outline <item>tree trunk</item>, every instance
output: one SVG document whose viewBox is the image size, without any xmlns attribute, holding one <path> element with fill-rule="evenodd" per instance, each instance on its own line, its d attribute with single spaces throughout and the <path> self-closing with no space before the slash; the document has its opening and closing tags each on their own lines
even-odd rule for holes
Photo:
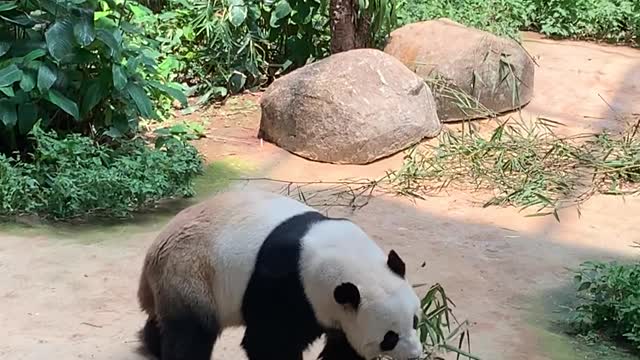
<svg viewBox="0 0 640 360">
<path fill-rule="evenodd" d="M 354 49 L 356 45 L 355 41 L 356 37 L 355 17 L 356 13 L 355 12 L 354 0 L 330 0 L 330 13 L 331 35 L 331 53 L 333 54 L 349 50 Z"/>
<path fill-rule="evenodd" d="M 355 42 L 356 48 L 369 48 L 371 45 L 371 41 L 372 37 L 370 33 L 371 21 L 371 16 L 368 14 L 363 12 L 362 16 L 356 19 L 356 37 Z M 356 15 L 358 12 L 358 4 L 357 0 L 355 0 L 354 3 L 356 11 Z"/>
<path fill-rule="evenodd" d="M 330 0 L 331 47 L 331 52 L 333 54 L 358 48 L 366 48 L 370 46 L 370 42 L 371 36 L 370 32 L 371 18 L 368 14 L 358 18 L 358 0 Z"/>
</svg>

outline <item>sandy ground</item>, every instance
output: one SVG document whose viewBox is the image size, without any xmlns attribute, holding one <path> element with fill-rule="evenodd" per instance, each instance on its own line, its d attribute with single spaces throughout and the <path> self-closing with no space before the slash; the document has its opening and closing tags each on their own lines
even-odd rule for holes
<svg viewBox="0 0 640 360">
<path fill-rule="evenodd" d="M 548 316 L 540 304 L 552 301 L 554 290 L 567 286 L 570 276 L 567 267 L 575 266 L 585 259 L 621 257 L 635 255 L 630 243 L 640 239 L 640 225 L 633 219 L 640 211 L 640 199 L 634 198 L 594 197 L 582 209 L 582 217 L 578 218 L 573 210 L 566 210 L 560 224 L 552 218 L 525 218 L 514 209 L 482 208 L 479 204 L 486 194 L 453 192 L 415 203 L 400 198 L 380 197 L 352 215 L 338 208 L 330 210 L 330 215 L 349 215 L 387 249 L 395 248 L 406 260 L 411 281 L 443 284 L 457 305 L 456 315 L 472 322 L 473 351 L 484 359 L 505 360 L 584 359 L 565 338 L 546 329 L 544 319 Z M 144 321 L 135 298 L 139 270 L 145 250 L 172 211 L 125 225 L 4 227 L 0 239 L 0 322 L 1 326 L 0 359 L 22 360 L 57 359 L 141 359 L 132 351 L 136 344 L 135 333 Z M 640 113 L 640 52 L 626 48 L 575 42 L 553 42 L 527 33 L 526 48 L 538 62 L 535 98 L 524 112 L 525 116 L 542 116 L 568 123 L 567 132 L 595 131 L 604 128 L 619 128 L 621 114 Z M 226 107 L 191 116 L 207 121 L 212 136 L 197 143 L 211 162 L 222 159 L 253 169 L 252 175 L 293 180 L 334 180 L 347 177 L 375 177 L 401 163 L 401 155 L 366 166 L 339 166 L 309 162 L 255 139 L 259 115 L 255 95 L 232 100 Z M 216 347 L 214 358 L 245 359 L 239 347 L 240 331 L 234 329 L 224 334 Z"/>
</svg>

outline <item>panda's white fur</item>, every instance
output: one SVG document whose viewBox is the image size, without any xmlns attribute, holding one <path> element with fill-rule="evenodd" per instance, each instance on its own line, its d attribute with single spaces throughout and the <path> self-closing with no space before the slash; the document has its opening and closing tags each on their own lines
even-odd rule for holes
<svg viewBox="0 0 640 360">
<path fill-rule="evenodd" d="M 245 325 L 263 329 L 272 327 L 274 332 L 282 331 L 277 324 L 260 324 L 261 318 L 247 325 L 243 313 L 244 306 L 255 306 L 257 300 L 244 298 L 266 238 L 279 226 L 295 216 L 316 211 L 305 204 L 271 192 L 251 189 L 222 192 L 201 203 L 184 210 L 169 223 L 151 246 L 145 259 L 138 296 L 142 307 L 150 316 L 141 334 L 147 351 L 165 360 L 188 358 L 194 360 L 208 359 L 215 339 L 224 328 Z M 300 240 L 299 263 L 299 279 L 318 324 L 301 323 L 300 333 L 309 326 L 313 335 L 317 325 L 323 332 L 336 330 L 335 335 L 329 336 L 324 358 L 370 359 L 382 353 L 380 343 L 390 329 L 398 335 L 392 350 L 384 352 L 399 360 L 419 357 L 422 350 L 413 322 L 419 308 L 419 300 L 407 281 L 389 268 L 389 257 L 354 223 L 340 219 L 325 219 L 310 225 Z M 357 309 L 335 302 L 334 290 L 343 283 L 355 283 L 360 299 Z M 270 346 L 250 338 L 242 343 L 251 360 L 269 358 L 255 348 Z M 265 338 L 280 342 L 280 347 L 287 347 L 289 343 L 271 334 L 264 334 Z M 295 348 L 279 358 L 300 360 Z M 192 327 L 184 319 L 200 323 L 199 327 Z M 191 315 L 184 318 L 183 309 L 189 309 Z M 181 328 L 183 335 L 170 327 Z M 355 351 L 347 355 L 350 346 Z M 269 303 L 260 307 L 268 310 Z M 197 346 L 196 341 L 208 343 Z M 290 337 L 296 333 L 281 334 Z M 304 348 L 309 344 L 298 344 Z M 205 340 L 212 337 L 210 344 Z"/>
</svg>

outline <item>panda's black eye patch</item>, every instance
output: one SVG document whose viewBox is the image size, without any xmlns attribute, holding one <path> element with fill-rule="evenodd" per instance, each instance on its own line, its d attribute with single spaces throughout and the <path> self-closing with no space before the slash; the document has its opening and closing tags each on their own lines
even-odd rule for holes
<svg viewBox="0 0 640 360">
<path fill-rule="evenodd" d="M 414 314 L 413 321 L 413 329 L 417 329 L 418 327 L 419 320 L 417 316 L 415 315 Z"/>
<path fill-rule="evenodd" d="M 399 335 L 396 333 L 392 331 L 388 331 L 385 335 L 383 341 L 380 343 L 380 347 L 382 351 L 390 351 L 394 349 L 397 344 L 399 340 Z"/>
</svg>

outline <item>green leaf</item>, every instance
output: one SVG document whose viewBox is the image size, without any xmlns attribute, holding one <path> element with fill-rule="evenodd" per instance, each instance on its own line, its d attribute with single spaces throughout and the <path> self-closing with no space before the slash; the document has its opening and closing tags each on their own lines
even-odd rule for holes
<svg viewBox="0 0 640 360">
<path fill-rule="evenodd" d="M 107 94 L 106 87 L 104 83 L 99 79 L 91 79 L 82 100 L 81 108 L 84 115 L 88 114 Z"/>
<path fill-rule="evenodd" d="M 16 7 L 17 9 L 17 5 L 15 1 L 3 1 L 1 2 L 0 3 L 0 12 L 3 12 L 15 9 Z"/>
<path fill-rule="evenodd" d="M 104 44 L 106 45 L 109 50 L 108 52 L 109 56 L 119 60 L 121 51 L 121 35 L 119 32 L 115 31 L 112 33 L 107 30 L 103 29 L 98 29 L 96 32 L 96 38 Z"/>
<path fill-rule="evenodd" d="M 229 21 L 234 27 L 238 27 L 243 24 L 247 16 L 247 7 L 243 1 L 234 1 L 231 5 L 229 11 Z"/>
<path fill-rule="evenodd" d="M 11 42 L 3 40 L 0 40 L 0 57 L 4 56 L 11 48 L 12 45 Z"/>
<path fill-rule="evenodd" d="M 18 127 L 20 134 L 26 134 L 32 129 L 38 118 L 38 111 L 37 106 L 33 103 L 25 103 L 18 105 Z"/>
<path fill-rule="evenodd" d="M 94 18 L 93 11 L 89 9 L 78 9 L 79 15 L 77 15 L 75 19 L 75 23 L 73 26 L 73 32 L 76 40 L 80 46 L 85 47 L 90 45 L 95 39 L 96 35 L 94 27 Z"/>
<path fill-rule="evenodd" d="M 172 87 L 168 85 L 163 84 L 156 81 L 150 81 L 149 84 L 150 85 L 163 92 L 169 96 L 177 100 L 184 106 L 188 106 L 188 100 L 183 91 L 177 88 Z"/>
<path fill-rule="evenodd" d="M 114 86 L 118 91 L 122 91 L 128 83 L 128 79 L 126 74 L 124 70 L 120 65 L 114 64 L 112 66 L 113 82 Z"/>
<path fill-rule="evenodd" d="M 151 102 L 144 89 L 136 83 L 131 82 L 126 85 L 127 92 L 135 103 L 141 115 L 146 118 L 154 118 L 156 117 L 153 110 L 153 105 Z"/>
<path fill-rule="evenodd" d="M 0 92 L 4 93 L 7 97 L 14 97 L 15 95 L 15 94 L 12 87 L 0 87 Z"/>
<path fill-rule="evenodd" d="M 75 118 L 76 120 L 80 119 L 78 107 L 76 103 L 66 97 L 58 91 L 54 89 L 50 89 L 45 95 L 44 98 L 64 111 Z"/>
<path fill-rule="evenodd" d="M 51 65 L 47 64 L 43 64 L 38 68 L 37 85 L 40 92 L 44 93 L 50 89 L 55 82 L 57 78 L 56 72 L 51 68 Z"/>
<path fill-rule="evenodd" d="M 30 52 L 26 55 L 25 55 L 23 59 L 23 63 L 26 64 L 30 63 L 39 58 L 47 54 L 46 50 L 42 49 L 35 49 Z"/>
<path fill-rule="evenodd" d="M 74 52 L 74 33 L 73 26 L 70 20 L 66 19 L 58 19 L 45 33 L 45 38 L 48 50 L 52 57 L 59 62 L 63 62 L 68 58 L 72 57 Z"/>
<path fill-rule="evenodd" d="M 23 73 L 14 63 L 1 69 L 0 70 L 0 87 L 4 87 L 9 86 L 16 82 L 21 80 Z"/>
<path fill-rule="evenodd" d="M 31 91 L 35 88 L 36 84 L 36 80 L 34 75 L 31 71 L 27 71 L 23 73 L 23 76 L 20 82 L 20 88 L 26 92 L 30 92 Z"/>
<path fill-rule="evenodd" d="M 7 128 L 13 128 L 15 125 L 17 120 L 16 105 L 8 100 L 0 100 L 0 119 Z"/>
<path fill-rule="evenodd" d="M 289 15 L 291 13 L 292 9 L 289 3 L 285 0 L 281 0 L 276 3 L 274 11 L 272 13 L 272 17 L 274 17 L 278 20 L 282 19 Z"/>
</svg>

